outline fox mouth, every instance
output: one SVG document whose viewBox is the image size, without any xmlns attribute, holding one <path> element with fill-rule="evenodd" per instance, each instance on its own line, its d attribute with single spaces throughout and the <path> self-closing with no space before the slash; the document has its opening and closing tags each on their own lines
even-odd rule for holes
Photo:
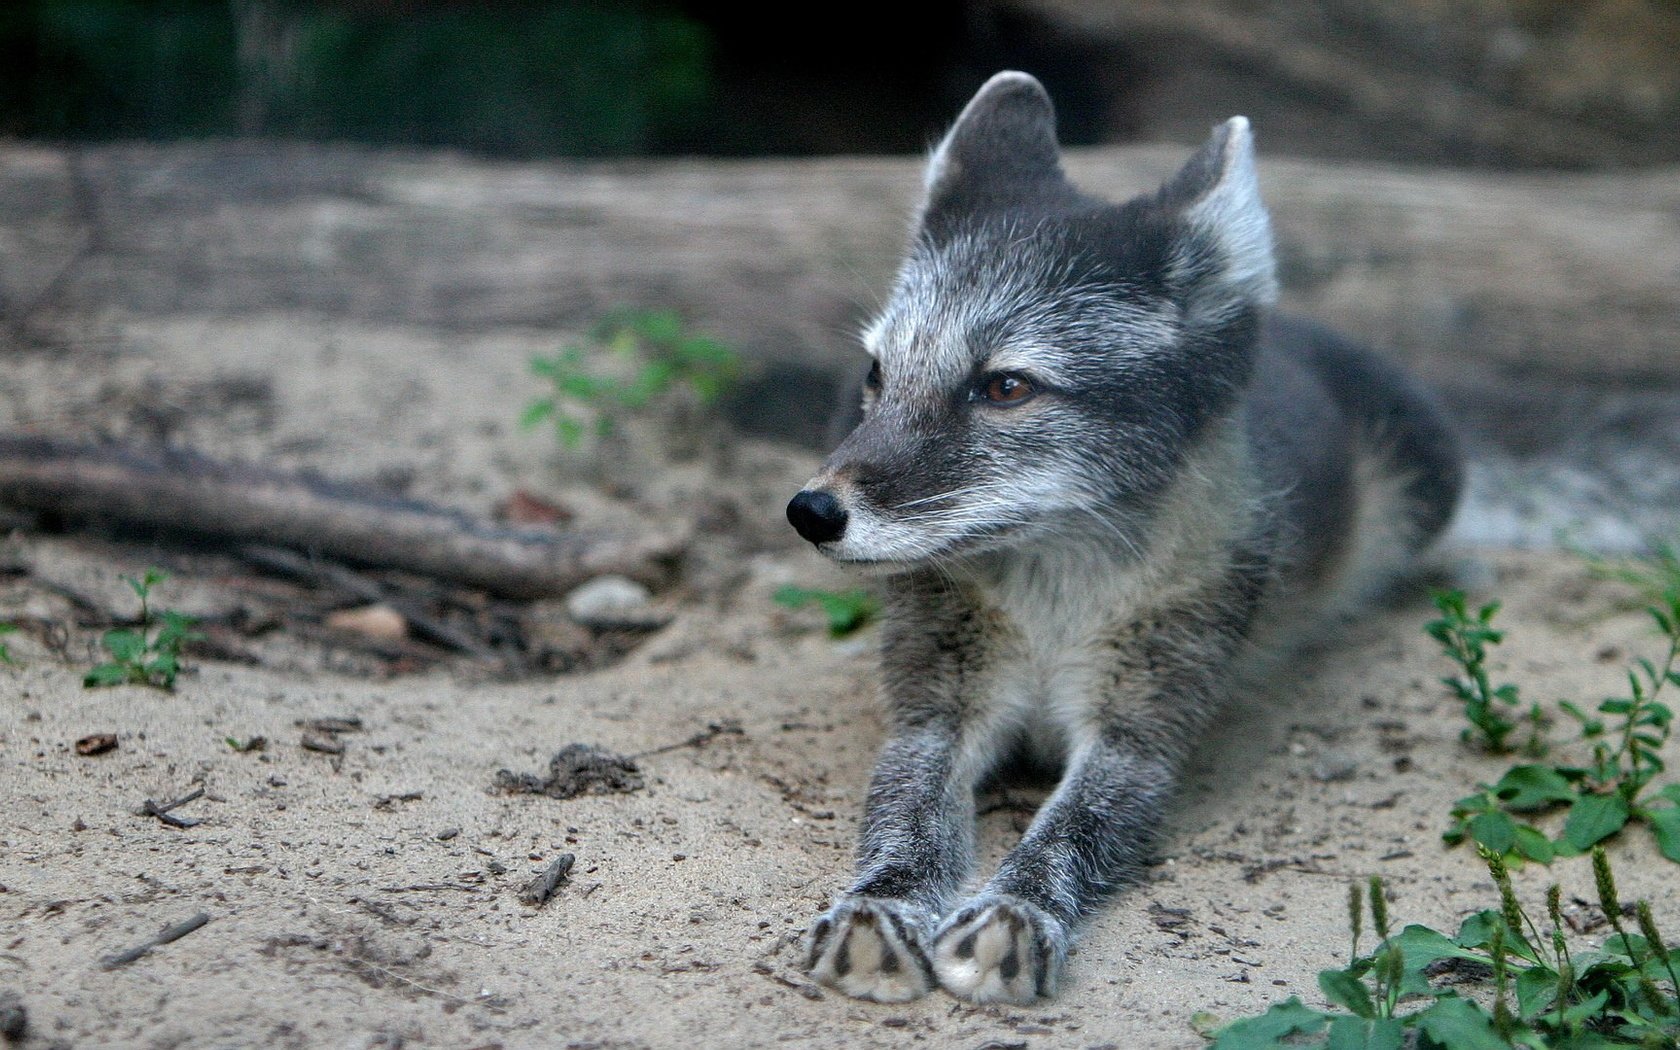
<svg viewBox="0 0 1680 1050">
<path fill-rule="evenodd" d="M 839 564 L 868 571 L 873 570 L 886 572 L 945 564 L 984 554 L 1010 545 L 1024 527 L 1019 523 L 996 523 L 954 536 L 942 537 L 932 545 L 902 552 L 861 550 L 847 551 L 845 539 L 816 545 L 819 552 Z"/>
<path fill-rule="evenodd" d="M 853 486 L 832 486 L 821 479 L 796 495 L 787 506 L 788 522 L 823 555 L 842 565 L 863 569 L 890 572 L 949 563 L 1011 545 L 1031 530 L 1032 522 L 1015 513 L 976 513 L 977 508 L 959 497 L 973 493 L 945 492 L 883 507 Z"/>
</svg>

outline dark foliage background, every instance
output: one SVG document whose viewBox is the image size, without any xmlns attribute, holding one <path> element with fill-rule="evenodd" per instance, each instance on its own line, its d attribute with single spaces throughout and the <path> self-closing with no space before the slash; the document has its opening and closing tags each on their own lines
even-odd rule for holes
<svg viewBox="0 0 1680 1050">
<path fill-rule="evenodd" d="M 1057 99 L 1065 142 L 1074 145 L 1147 139 L 1197 140 L 1212 122 L 1237 111 L 1257 119 L 1271 151 L 1496 167 L 1590 167 L 1680 160 L 1680 0 L 935 0 L 912 4 L 871 0 L 801 9 L 683 0 L 12 0 L 0 10 L 0 134 L 60 140 L 250 136 L 447 146 L 503 156 L 745 155 L 909 152 L 924 148 L 983 77 L 1002 67 L 1024 68 L 1041 77 Z"/>
</svg>

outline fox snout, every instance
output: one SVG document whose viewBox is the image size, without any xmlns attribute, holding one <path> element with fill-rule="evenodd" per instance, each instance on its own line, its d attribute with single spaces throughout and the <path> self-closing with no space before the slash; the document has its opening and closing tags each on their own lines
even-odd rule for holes
<svg viewBox="0 0 1680 1050">
<path fill-rule="evenodd" d="M 834 495 L 821 489 L 807 489 L 796 494 L 785 509 L 789 522 L 804 539 L 817 545 L 837 540 L 844 534 L 849 517 L 845 509 Z"/>
</svg>

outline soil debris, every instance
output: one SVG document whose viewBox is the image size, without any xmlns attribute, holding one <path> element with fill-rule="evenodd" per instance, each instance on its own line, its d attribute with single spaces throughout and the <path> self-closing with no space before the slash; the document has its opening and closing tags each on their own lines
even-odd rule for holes
<svg viewBox="0 0 1680 1050">
<path fill-rule="evenodd" d="M 331 755 L 342 755 L 345 750 L 345 744 L 335 735 L 311 729 L 305 729 L 301 735 L 299 744 L 305 749 Z"/>
<path fill-rule="evenodd" d="M 565 746 L 551 758 L 546 777 L 528 773 L 515 773 L 505 768 L 497 771 L 493 789 L 510 794 L 539 794 L 558 799 L 569 799 L 585 794 L 631 793 L 646 786 L 640 771 L 633 759 L 589 744 L 573 743 Z"/>
<path fill-rule="evenodd" d="M 28 1017 L 26 1009 L 17 993 L 9 991 L 0 992 L 0 1037 L 9 1042 L 18 1042 L 23 1040 L 28 1031 Z"/>
<path fill-rule="evenodd" d="M 569 873 L 575 864 L 575 854 L 563 853 L 558 856 L 535 878 L 520 891 L 520 898 L 524 903 L 539 908 L 552 898 L 562 884 L 568 880 Z"/>
<path fill-rule="evenodd" d="M 364 728 L 362 720 L 357 716 L 344 717 L 323 717 L 301 721 L 297 724 L 301 726 L 300 746 L 308 750 L 336 756 L 344 754 L 346 745 L 340 738 L 341 734 L 360 731 Z"/>
<path fill-rule="evenodd" d="M 628 757 L 632 761 L 638 759 L 686 748 L 702 748 L 721 736 L 745 736 L 745 729 L 738 719 L 725 718 L 707 724 L 706 728 L 679 742 L 639 752 Z"/>
<path fill-rule="evenodd" d="M 90 757 L 100 755 L 114 750 L 119 746 L 117 736 L 113 733 L 94 733 L 76 740 L 74 744 L 74 750 L 79 756 Z"/>
<path fill-rule="evenodd" d="M 155 948 L 174 942 L 202 927 L 210 921 L 209 913 L 201 912 L 181 922 L 165 928 L 149 940 L 133 948 L 108 956 L 101 961 L 101 967 L 106 970 L 111 970 L 135 961 L 149 953 Z"/>
<path fill-rule="evenodd" d="M 501 521 L 515 525 L 562 525 L 570 522 L 577 516 L 571 509 L 535 495 L 523 489 L 515 489 L 497 508 L 497 516 Z"/>
<path fill-rule="evenodd" d="M 335 611 L 325 617 L 324 623 L 330 629 L 348 631 L 368 637 L 388 641 L 396 641 L 408 637 L 408 622 L 402 614 L 387 604 L 376 603 L 368 605 Z"/>
<path fill-rule="evenodd" d="M 202 818 L 177 817 L 172 811 L 203 796 L 206 790 L 200 784 L 186 794 L 175 799 L 161 804 L 147 797 L 137 811 L 135 815 L 155 817 L 161 822 L 172 827 L 183 829 L 193 827 L 204 822 Z"/>
</svg>

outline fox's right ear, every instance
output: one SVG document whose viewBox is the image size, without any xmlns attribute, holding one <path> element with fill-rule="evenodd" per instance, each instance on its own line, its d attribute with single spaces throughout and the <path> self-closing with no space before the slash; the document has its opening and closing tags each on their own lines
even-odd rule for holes
<svg viewBox="0 0 1680 1050">
<path fill-rule="evenodd" d="M 924 178 L 925 197 L 921 212 L 922 222 L 941 217 L 981 213 L 1024 201 L 1072 192 L 1061 169 L 1053 105 L 1043 86 L 1027 73 L 1008 71 L 993 75 L 969 102 L 931 156 Z"/>
</svg>

